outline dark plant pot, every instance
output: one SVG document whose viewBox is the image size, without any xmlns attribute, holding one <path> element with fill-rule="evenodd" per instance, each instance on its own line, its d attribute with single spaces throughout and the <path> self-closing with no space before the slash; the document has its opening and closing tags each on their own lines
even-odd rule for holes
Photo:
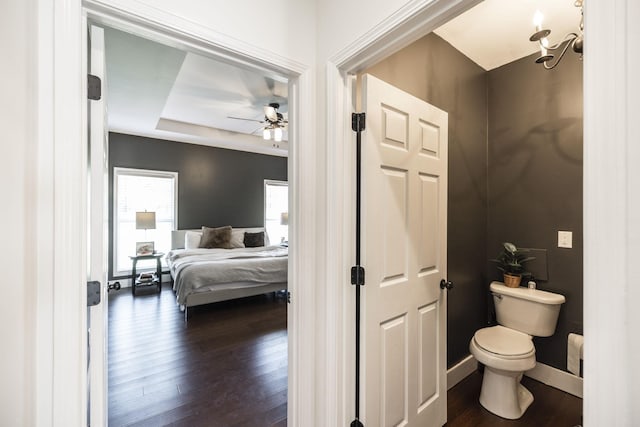
<svg viewBox="0 0 640 427">
<path fill-rule="evenodd" d="M 521 275 L 515 275 L 504 273 L 503 278 L 504 278 L 504 282 L 507 287 L 516 288 L 520 286 L 521 280 Z"/>
</svg>

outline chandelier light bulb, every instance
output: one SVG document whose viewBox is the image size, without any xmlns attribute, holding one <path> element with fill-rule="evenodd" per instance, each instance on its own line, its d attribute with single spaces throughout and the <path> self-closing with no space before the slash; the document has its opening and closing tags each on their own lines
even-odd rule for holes
<svg viewBox="0 0 640 427">
<path fill-rule="evenodd" d="M 274 129 L 274 141 L 279 142 L 283 141 L 282 140 L 283 132 L 282 134 L 282 129 L 278 127 Z"/>
<path fill-rule="evenodd" d="M 536 11 L 533 17 L 533 24 L 535 25 L 536 29 L 536 31 L 540 31 L 541 30 L 541 26 L 544 18 L 544 16 L 540 10 L 536 10 Z"/>
<path fill-rule="evenodd" d="M 263 131 L 263 139 L 266 140 L 270 140 L 271 136 L 270 134 L 270 130 L 267 128 L 266 127 Z"/>
</svg>

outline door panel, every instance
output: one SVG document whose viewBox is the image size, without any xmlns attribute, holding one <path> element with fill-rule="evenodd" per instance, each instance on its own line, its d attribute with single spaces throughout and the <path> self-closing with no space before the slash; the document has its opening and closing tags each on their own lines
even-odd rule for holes
<svg viewBox="0 0 640 427">
<path fill-rule="evenodd" d="M 446 271 L 447 116 L 444 112 L 369 75 L 365 75 L 362 80 L 367 125 L 363 137 L 363 208 L 362 212 L 363 260 L 367 279 L 363 291 L 364 316 L 363 351 L 364 376 L 362 386 L 365 425 L 386 426 L 442 426 L 446 421 L 446 300 L 438 285 Z"/>
<path fill-rule="evenodd" d="M 407 335 L 407 320 L 405 315 L 384 323 L 380 326 L 382 360 L 381 368 L 383 413 L 382 417 L 384 426 L 392 426 L 401 425 L 406 419 L 407 365 L 406 361 Z"/>
</svg>

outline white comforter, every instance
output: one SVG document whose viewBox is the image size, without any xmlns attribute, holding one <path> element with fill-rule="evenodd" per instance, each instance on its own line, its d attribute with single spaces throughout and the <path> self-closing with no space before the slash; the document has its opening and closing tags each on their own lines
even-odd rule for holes
<svg viewBox="0 0 640 427">
<path fill-rule="evenodd" d="M 278 246 L 267 247 L 228 249 L 179 249 L 170 251 L 167 255 L 178 303 L 185 304 L 187 295 L 194 292 L 213 291 L 217 288 L 226 289 L 236 286 L 244 286 L 263 283 L 287 283 L 287 273 L 288 249 Z"/>
</svg>

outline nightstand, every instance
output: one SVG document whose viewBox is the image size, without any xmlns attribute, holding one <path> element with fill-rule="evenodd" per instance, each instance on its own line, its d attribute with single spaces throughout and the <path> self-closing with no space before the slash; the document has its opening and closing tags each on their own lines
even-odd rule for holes
<svg viewBox="0 0 640 427">
<path fill-rule="evenodd" d="M 136 292 L 136 288 L 152 286 L 156 286 L 159 293 L 161 289 L 162 273 L 161 259 L 165 254 L 162 252 L 156 252 L 156 253 L 145 255 L 129 256 L 133 263 L 131 276 L 132 286 L 132 292 L 135 297 Z M 136 268 L 138 260 L 155 259 L 157 264 L 155 274 L 148 280 L 143 280 L 142 278 L 138 277 Z"/>
</svg>

